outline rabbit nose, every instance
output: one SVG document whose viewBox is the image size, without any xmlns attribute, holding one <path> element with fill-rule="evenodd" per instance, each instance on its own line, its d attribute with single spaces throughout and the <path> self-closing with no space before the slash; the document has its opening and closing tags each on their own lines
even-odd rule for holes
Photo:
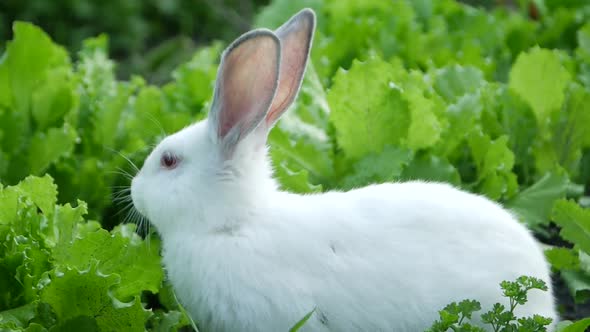
<svg viewBox="0 0 590 332">
<path fill-rule="evenodd" d="M 137 211 L 142 215 L 146 217 L 147 217 L 146 213 L 144 200 L 142 195 L 141 194 L 140 186 L 139 182 L 136 177 L 132 180 L 131 187 L 131 198 L 134 206 Z"/>
</svg>

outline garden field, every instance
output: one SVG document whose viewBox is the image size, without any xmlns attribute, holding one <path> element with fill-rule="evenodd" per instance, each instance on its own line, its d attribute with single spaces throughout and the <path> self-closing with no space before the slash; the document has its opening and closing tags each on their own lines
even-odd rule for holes
<svg viewBox="0 0 590 332">
<path fill-rule="evenodd" d="M 170 8 L 151 0 L 149 9 L 136 0 L 122 6 L 111 0 L 104 7 L 89 1 L 60 1 L 46 8 L 46 1 L 32 1 L 29 8 L 12 0 L 0 5 L 0 224 L 0 331 L 191 331 L 199 326 L 199 317 L 188 318 L 174 294 L 161 265 L 160 241 L 155 229 L 133 209 L 129 194 L 130 180 L 154 145 L 166 136 L 208 116 L 221 51 L 241 33 L 255 27 L 276 28 L 303 7 L 313 8 L 318 18 L 311 57 L 297 101 L 270 133 L 268 144 L 275 175 L 283 190 L 299 193 L 348 190 L 375 183 L 417 179 L 446 182 L 501 203 L 529 227 L 543 245 L 553 273 L 553 285 L 562 321 L 557 329 L 568 332 L 582 332 L 590 329 L 590 2 L 583 0 L 537 0 L 497 1 L 486 7 L 449 0 L 282 0 L 242 2 L 170 1 Z M 469 324 L 469 316 L 483 316 L 496 331 L 544 331 L 548 321 L 541 317 L 512 317 L 513 308 L 497 308 L 492 312 L 480 312 L 475 298 L 440 309 L 440 320 L 433 323 L 431 331 L 480 331 Z M 526 301 L 526 289 L 545 287 L 535 280 L 523 278 L 501 284 L 505 294 L 518 306 Z M 75 11 L 77 19 L 52 21 L 61 11 Z M 111 21 L 115 12 L 121 13 L 120 21 Z"/>
</svg>

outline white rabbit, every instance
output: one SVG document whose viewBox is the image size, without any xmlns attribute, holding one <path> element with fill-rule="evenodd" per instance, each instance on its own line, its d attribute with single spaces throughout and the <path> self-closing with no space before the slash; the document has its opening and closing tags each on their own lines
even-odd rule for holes
<svg viewBox="0 0 590 332">
<path fill-rule="evenodd" d="M 163 240 L 163 262 L 180 301 L 204 331 L 286 331 L 307 313 L 317 309 L 301 331 L 422 331 L 438 318 L 438 311 L 451 302 L 467 298 L 480 300 L 485 311 L 495 302 L 503 302 L 498 283 L 525 275 L 535 276 L 550 284 L 549 270 L 541 248 L 527 229 L 499 205 L 483 197 L 461 191 L 445 184 L 414 182 L 374 185 L 346 192 L 298 195 L 278 190 L 267 155 L 266 140 L 268 132 L 297 96 L 305 69 L 315 26 L 315 13 L 305 8 L 276 31 L 260 29 L 243 34 L 222 55 L 210 117 L 166 138 L 153 150 L 132 183 L 132 199 L 137 209 L 153 223 Z M 517 311 L 518 315 L 538 314 L 557 319 L 552 293 L 533 290 L 528 303 Z"/>
</svg>

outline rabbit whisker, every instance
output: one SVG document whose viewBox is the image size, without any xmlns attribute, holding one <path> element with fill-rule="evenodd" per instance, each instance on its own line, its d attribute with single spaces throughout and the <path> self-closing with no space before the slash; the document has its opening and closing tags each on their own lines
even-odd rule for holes
<svg viewBox="0 0 590 332">
<path fill-rule="evenodd" d="M 129 202 L 113 216 L 118 216 L 123 213 L 126 212 L 127 214 L 128 215 L 133 206 L 133 202 Z M 124 224 L 127 218 L 126 216 L 123 221 Z"/>
<path fill-rule="evenodd" d="M 122 153 L 116 150 L 109 147 L 105 147 L 105 149 L 109 150 L 117 154 L 123 158 L 131 165 L 134 170 L 134 171 L 139 172 L 139 169 L 131 159 L 126 156 Z"/>
<path fill-rule="evenodd" d="M 142 115 L 145 115 L 148 119 L 149 120 L 157 126 L 160 131 L 160 134 L 166 136 L 167 136 L 167 134 L 161 123 L 153 115 L 149 113 L 145 113 Z"/>
<path fill-rule="evenodd" d="M 132 180 L 133 178 L 133 176 L 127 172 L 123 171 L 108 171 L 105 173 L 110 174 L 115 174 L 120 175 L 124 177 L 129 180 Z"/>
</svg>

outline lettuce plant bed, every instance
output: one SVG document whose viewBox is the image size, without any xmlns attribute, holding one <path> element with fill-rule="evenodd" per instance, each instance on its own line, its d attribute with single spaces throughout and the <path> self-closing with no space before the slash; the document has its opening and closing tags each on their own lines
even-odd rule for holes
<svg viewBox="0 0 590 332">
<path fill-rule="evenodd" d="M 254 26 L 274 29 L 303 6 L 314 8 L 318 22 L 313 49 L 298 100 L 269 135 L 270 158 L 282 190 L 303 193 L 351 189 L 375 183 L 418 179 L 445 182 L 496 201 L 511 210 L 545 244 L 545 254 L 556 277 L 554 282 L 562 317 L 578 323 L 558 326 L 565 331 L 584 331 L 590 310 L 590 5 L 584 1 L 535 0 L 538 17 L 531 19 L 527 0 L 515 1 L 515 9 L 499 7 L 487 11 L 450 0 L 391 1 L 317 0 L 298 1 L 275 0 L 255 14 Z M 160 240 L 131 209 L 128 188 L 135 170 L 161 138 L 207 116 L 220 55 L 227 42 L 217 40 L 197 50 L 189 61 L 171 71 L 169 83 L 155 87 L 139 76 L 119 81 L 114 74 L 118 64 L 109 57 L 109 36 L 101 35 L 85 40 L 79 52 L 73 55 L 33 23 L 18 21 L 12 23 L 13 39 L 6 43 L 0 64 L 0 330 L 29 331 L 62 331 L 74 328 L 90 331 L 175 331 L 193 326 L 176 300 L 160 262 Z M 448 319 L 477 307 L 470 301 L 440 309 Z M 543 325 L 543 318 L 517 323 Z M 443 318 L 438 327 L 457 323 Z"/>
</svg>

